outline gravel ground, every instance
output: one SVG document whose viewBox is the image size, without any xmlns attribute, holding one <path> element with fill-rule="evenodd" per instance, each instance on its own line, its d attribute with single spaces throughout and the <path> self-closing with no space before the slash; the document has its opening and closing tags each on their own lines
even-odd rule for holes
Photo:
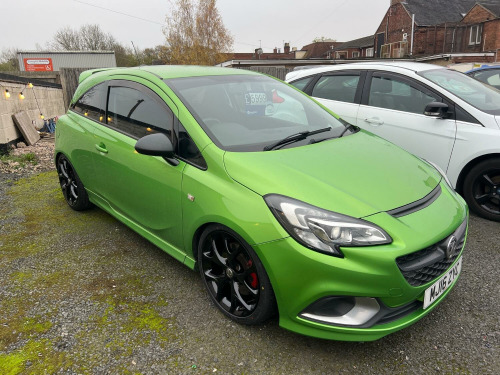
<svg viewBox="0 0 500 375">
<path fill-rule="evenodd" d="M 491 222 L 472 216 L 461 278 L 456 287 L 439 307 L 415 325 L 375 342 L 367 343 L 349 343 L 320 340 L 298 335 L 279 328 L 276 319 L 258 327 L 238 326 L 227 319 L 210 303 L 198 274 L 185 267 L 96 207 L 84 213 L 73 212 L 64 201 L 49 157 L 49 162 L 40 161 L 38 170 L 49 170 L 41 173 L 25 170 L 7 174 L 0 172 L 0 374 L 74 374 L 214 374 L 330 374 L 334 373 L 365 374 L 453 374 L 500 374 L 500 289 L 498 284 L 500 259 L 500 223 Z"/>
</svg>

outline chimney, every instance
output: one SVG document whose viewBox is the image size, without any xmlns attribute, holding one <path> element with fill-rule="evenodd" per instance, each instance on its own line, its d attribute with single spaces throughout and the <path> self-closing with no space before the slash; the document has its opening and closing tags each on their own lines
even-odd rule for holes
<svg viewBox="0 0 500 375">
<path fill-rule="evenodd" d="M 285 43 L 284 46 L 284 53 L 286 54 L 290 53 L 290 47 L 289 43 Z"/>
<path fill-rule="evenodd" d="M 273 51 L 274 54 L 277 54 L 278 52 L 278 50 L 276 46 Z"/>
<path fill-rule="evenodd" d="M 390 2 L 390 6 L 392 6 L 398 3 L 404 2 L 408 0 L 391 0 Z"/>
</svg>

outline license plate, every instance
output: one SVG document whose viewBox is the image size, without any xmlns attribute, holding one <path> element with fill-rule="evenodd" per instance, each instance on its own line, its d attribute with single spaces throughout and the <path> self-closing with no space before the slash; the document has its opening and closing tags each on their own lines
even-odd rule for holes
<svg viewBox="0 0 500 375">
<path fill-rule="evenodd" d="M 460 258 L 451 269 L 450 269 L 437 281 L 425 291 L 423 308 L 425 309 L 429 306 L 443 294 L 453 283 L 459 275 L 461 271 L 462 265 L 462 256 Z"/>
</svg>

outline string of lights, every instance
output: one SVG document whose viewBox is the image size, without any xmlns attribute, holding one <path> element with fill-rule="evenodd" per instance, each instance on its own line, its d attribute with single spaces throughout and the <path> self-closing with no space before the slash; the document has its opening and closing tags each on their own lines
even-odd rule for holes
<svg viewBox="0 0 500 375">
<path fill-rule="evenodd" d="M 25 98 L 24 92 L 26 91 L 26 88 L 32 89 L 33 95 L 34 96 L 37 107 L 40 114 L 40 119 L 44 119 L 45 118 L 40 108 L 36 95 L 34 88 L 34 85 L 30 82 L 29 81 L 17 94 L 17 95 L 20 100 L 24 100 Z M 10 99 L 13 93 L 3 85 L 0 82 L 0 85 L 2 88 L 5 99 Z"/>
</svg>

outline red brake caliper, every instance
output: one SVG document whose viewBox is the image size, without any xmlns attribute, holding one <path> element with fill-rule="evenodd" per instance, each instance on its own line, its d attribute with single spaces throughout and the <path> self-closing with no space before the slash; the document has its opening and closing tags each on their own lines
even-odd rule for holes
<svg viewBox="0 0 500 375">
<path fill-rule="evenodd" d="M 257 275 L 255 272 L 253 272 L 249 274 L 250 280 L 250 286 L 253 288 L 257 288 L 258 284 L 258 280 Z M 252 260 L 250 260 L 247 262 L 247 266 L 250 268 L 253 264 Z"/>
</svg>

